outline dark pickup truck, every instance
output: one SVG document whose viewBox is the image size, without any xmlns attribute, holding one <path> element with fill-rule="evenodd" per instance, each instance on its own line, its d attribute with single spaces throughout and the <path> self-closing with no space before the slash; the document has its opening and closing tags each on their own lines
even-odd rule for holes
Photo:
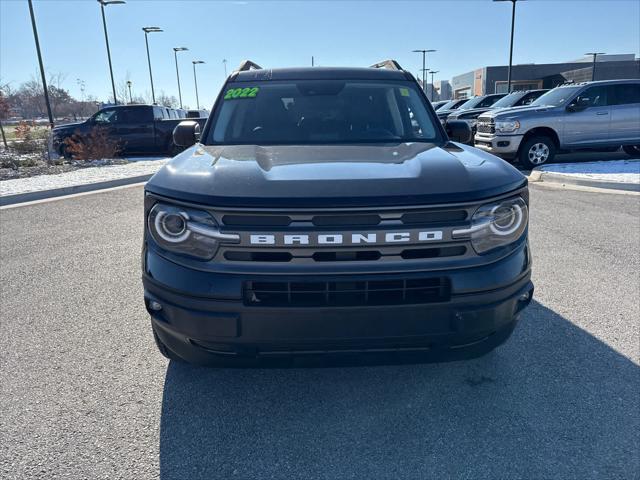
<svg viewBox="0 0 640 480">
<path fill-rule="evenodd" d="M 173 130 L 183 120 L 171 109 L 163 106 L 151 105 L 125 105 L 107 107 L 100 110 L 84 122 L 58 126 L 53 129 L 51 137 L 50 154 L 55 154 L 66 157 L 70 157 L 65 140 L 73 136 L 81 141 L 85 138 L 96 128 L 105 128 L 109 138 L 115 139 L 118 143 L 118 155 L 129 154 L 153 154 L 170 155 L 178 153 L 181 149 L 175 146 L 172 138 Z M 202 128 L 207 118 L 193 118 Z"/>
</svg>

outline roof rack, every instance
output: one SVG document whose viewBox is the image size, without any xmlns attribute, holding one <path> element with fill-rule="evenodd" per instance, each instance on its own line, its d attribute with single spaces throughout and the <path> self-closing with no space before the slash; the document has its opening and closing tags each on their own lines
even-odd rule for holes
<svg viewBox="0 0 640 480">
<path fill-rule="evenodd" d="M 239 67 L 236 70 L 237 72 L 248 71 L 252 69 L 260 70 L 264 69 L 262 67 L 255 63 L 249 60 L 244 60 L 244 61 L 240 63 Z"/>
<path fill-rule="evenodd" d="M 377 63 L 370 66 L 370 68 L 383 68 L 392 70 L 403 71 L 403 69 L 399 64 L 398 62 L 392 59 L 388 59 Z"/>
</svg>

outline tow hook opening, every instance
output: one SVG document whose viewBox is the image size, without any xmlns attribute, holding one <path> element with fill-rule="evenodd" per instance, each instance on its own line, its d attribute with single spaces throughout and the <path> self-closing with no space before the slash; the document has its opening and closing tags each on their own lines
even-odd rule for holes
<svg viewBox="0 0 640 480">
<path fill-rule="evenodd" d="M 522 311 L 525 307 L 529 305 L 532 299 L 533 295 L 533 289 L 521 294 L 518 298 L 516 313 Z"/>
</svg>

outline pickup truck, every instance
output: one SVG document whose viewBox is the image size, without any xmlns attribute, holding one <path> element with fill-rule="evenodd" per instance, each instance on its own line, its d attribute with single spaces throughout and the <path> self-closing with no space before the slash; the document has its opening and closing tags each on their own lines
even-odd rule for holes
<svg viewBox="0 0 640 480">
<path fill-rule="evenodd" d="M 449 115 L 446 121 L 461 120 L 467 122 L 470 126 L 475 136 L 477 119 L 482 114 L 489 111 L 496 111 L 499 109 L 527 106 L 549 90 L 541 89 L 540 90 L 522 91 L 513 92 L 501 98 L 491 105 L 484 105 L 479 107 L 467 109 L 463 109 L 463 106 Z"/>
<path fill-rule="evenodd" d="M 592 150 L 611 151 L 622 147 L 628 155 L 636 156 L 640 155 L 640 79 L 611 80 L 569 84 L 558 87 L 541 96 L 527 107 L 490 111 L 479 116 L 476 127 L 475 147 L 507 159 L 518 159 L 523 166 L 531 168 L 552 162 L 556 154 L 580 150 Z"/>
<path fill-rule="evenodd" d="M 108 137 L 117 140 L 119 148 L 118 155 L 133 154 L 151 154 L 172 155 L 181 150 L 173 144 L 172 136 L 173 130 L 182 120 L 174 110 L 167 107 L 152 105 L 120 105 L 103 108 L 84 122 L 61 125 L 53 129 L 50 140 L 49 152 L 64 157 L 70 156 L 66 149 L 65 139 L 74 136 L 82 141 L 94 128 L 101 127 L 106 129 Z M 193 118 L 200 126 L 204 126 L 206 118 Z"/>
<path fill-rule="evenodd" d="M 532 299 L 531 254 L 528 238 L 528 190 L 526 177 L 502 159 L 463 144 L 472 136 L 468 124 L 460 121 L 443 126 L 415 78 L 391 59 L 368 68 L 303 68 L 263 69 L 248 60 L 228 77 L 203 130 L 193 121 L 183 121 L 174 132 L 174 142 L 187 148 L 157 172 L 145 186 L 142 261 L 144 298 L 157 348 L 166 358 L 213 365 L 300 364 L 336 357 L 349 362 L 436 361 L 478 357 L 508 339 L 521 313 Z"/>
<path fill-rule="evenodd" d="M 450 115 L 457 114 L 467 111 L 475 110 L 476 109 L 489 107 L 494 104 L 507 94 L 488 94 L 490 95 L 477 96 L 467 99 L 467 101 L 458 106 L 454 109 L 448 110 L 444 107 L 438 110 L 437 113 L 438 117 L 442 123 L 446 123 L 446 121 Z"/>
</svg>

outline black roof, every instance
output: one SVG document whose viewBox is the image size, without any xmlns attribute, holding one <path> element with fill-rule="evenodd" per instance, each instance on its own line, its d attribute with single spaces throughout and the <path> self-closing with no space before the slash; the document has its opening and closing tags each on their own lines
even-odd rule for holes
<svg viewBox="0 0 640 480">
<path fill-rule="evenodd" d="M 324 79 L 365 80 L 376 79 L 380 80 L 401 81 L 411 79 L 410 73 L 400 70 L 395 70 L 380 68 L 360 68 L 338 67 L 307 67 L 305 68 L 289 68 L 267 69 L 259 69 L 237 72 L 232 75 L 231 80 L 238 82 L 267 81 L 270 80 L 296 80 L 313 79 L 320 80 Z"/>
</svg>

